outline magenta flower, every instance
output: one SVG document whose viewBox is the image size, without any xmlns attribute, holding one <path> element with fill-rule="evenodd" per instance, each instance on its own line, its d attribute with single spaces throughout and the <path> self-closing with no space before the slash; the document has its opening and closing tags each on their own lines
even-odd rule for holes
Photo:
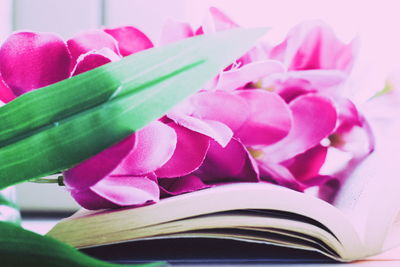
<svg viewBox="0 0 400 267">
<path fill-rule="evenodd" d="M 310 133 L 320 133 L 320 135 L 305 134 L 308 131 L 295 131 L 296 123 L 296 112 L 291 111 L 294 119 L 291 131 L 288 136 L 276 144 L 253 147 L 251 143 L 246 144 L 258 162 L 262 179 L 271 179 L 278 183 L 297 189 L 323 183 L 332 177 L 320 175 L 319 171 L 328 156 L 328 147 L 319 145 L 325 139 L 330 139 L 330 147 L 350 151 L 357 157 L 365 157 L 373 151 L 373 139 L 368 124 L 350 101 L 342 97 L 341 86 L 347 78 L 353 64 L 356 45 L 356 40 L 348 44 L 344 44 L 338 40 L 331 29 L 325 24 L 321 22 L 306 22 L 295 27 L 281 44 L 271 49 L 266 49 L 267 45 L 259 44 L 242 58 L 238 62 L 237 67 L 226 70 L 219 75 L 210 89 L 235 90 L 244 90 L 253 91 L 254 88 L 263 88 L 277 93 L 290 105 L 300 97 L 316 93 L 313 103 L 326 102 L 310 121 L 300 121 L 300 125 L 307 128 Z M 207 27 L 202 27 L 210 32 L 238 26 L 233 21 L 217 10 L 211 9 Z M 279 60 L 289 71 L 286 71 L 275 62 L 270 59 Z M 254 137 L 259 133 L 264 136 L 264 132 L 252 131 L 250 136 Z M 325 118 L 323 114 L 324 107 L 330 111 Z M 323 121 L 330 124 L 325 126 L 318 122 Z M 296 166 L 303 166 L 302 170 Z M 361 145 L 355 146 L 356 142 Z"/>
<path fill-rule="evenodd" d="M 249 146 L 267 146 L 277 142 L 284 138 L 290 132 L 292 116 L 288 105 L 277 94 L 260 90 L 246 90 L 224 91 L 201 91 L 166 115 L 179 124 L 201 133 L 211 138 L 210 146 L 204 160 L 197 170 L 184 178 L 185 187 L 179 186 L 179 178 L 171 182 L 160 180 L 163 190 L 172 194 L 177 193 L 167 186 L 180 189 L 177 192 L 187 192 L 221 183 L 242 181 L 253 182 L 261 181 L 257 163 L 248 150 Z M 226 128 L 231 131 L 226 133 Z"/>
<path fill-rule="evenodd" d="M 274 182 L 300 190 L 306 188 L 308 184 L 304 183 L 319 175 L 318 172 L 324 161 L 327 148 L 315 149 L 323 139 L 327 138 L 334 131 L 337 121 L 337 113 L 332 101 L 323 96 L 307 94 L 287 104 L 278 94 L 257 89 L 221 91 L 203 91 L 193 96 L 182 105 L 173 110 L 168 116 L 177 123 L 186 127 L 199 131 L 213 139 L 204 161 L 200 167 L 181 182 L 186 186 L 179 185 L 180 177 L 172 181 L 159 181 L 164 186 L 163 190 L 172 194 L 192 191 L 196 188 L 201 188 L 227 182 L 248 181 L 256 182 L 260 179 Z M 216 131 L 201 131 L 199 125 L 212 122 L 227 125 L 234 135 L 228 144 Z M 302 173 L 295 167 L 312 156 L 317 160 L 307 163 L 309 167 Z M 175 188 L 177 192 L 167 186 Z"/>
<path fill-rule="evenodd" d="M 358 162 L 371 153 L 374 147 L 372 134 L 365 119 L 351 101 L 342 96 L 342 86 L 348 77 L 353 64 L 356 40 L 347 45 L 339 41 L 328 26 L 319 22 L 306 22 L 295 27 L 281 44 L 271 48 L 267 43 L 260 42 L 225 69 L 199 92 L 171 110 L 168 114 L 118 143 L 64 173 L 66 187 L 78 203 L 89 210 L 125 206 L 139 206 L 157 202 L 160 197 L 167 197 L 228 183 L 243 182 L 266 182 L 278 184 L 300 191 L 316 186 L 332 194 L 333 190 L 326 190 L 333 183 L 338 190 L 349 168 L 330 173 L 320 171 L 330 159 L 331 151 L 339 149 L 353 154 L 353 162 Z M 0 48 L 0 100 L 7 102 L 22 94 L 84 72 L 153 46 L 148 37 L 134 27 L 119 28 L 89 31 L 78 34 L 66 42 L 55 34 L 23 32 L 11 35 Z M 170 20 L 164 25 L 159 44 L 163 45 L 201 34 L 210 34 L 240 26 L 219 10 L 212 7 L 203 24 L 195 30 L 187 23 Z"/>
<path fill-rule="evenodd" d="M 121 57 L 149 48 L 153 46 L 150 40 L 144 34 L 134 27 L 123 27 L 119 28 L 90 31 L 81 33 L 66 42 L 56 34 L 50 33 L 24 32 L 17 32 L 9 36 L 4 42 L 0 48 L 0 100 L 6 103 L 12 100 L 16 97 L 32 90 L 40 88 L 62 80 L 112 61 L 117 60 Z"/>
</svg>

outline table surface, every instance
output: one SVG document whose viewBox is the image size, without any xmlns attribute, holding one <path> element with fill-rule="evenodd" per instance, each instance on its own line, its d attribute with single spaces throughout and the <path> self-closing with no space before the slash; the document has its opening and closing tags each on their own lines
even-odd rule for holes
<svg viewBox="0 0 400 267">
<path fill-rule="evenodd" d="M 308 262 L 299 262 L 295 260 L 281 260 L 283 261 L 275 260 L 259 260 L 250 262 L 245 260 L 241 261 L 236 260 L 233 262 L 228 261 L 220 262 L 205 262 L 200 260 L 195 262 L 174 262 L 170 265 L 177 266 L 252 266 L 273 266 L 277 267 L 290 266 L 301 267 L 312 266 L 310 267 L 319 266 L 336 266 L 343 265 L 340 263 L 326 263 L 316 262 L 312 263 Z M 391 266 L 396 267 L 400 266 L 400 247 L 367 259 L 351 263 L 349 264 L 352 266 L 366 266 L 387 267 Z M 22 222 L 22 226 L 27 229 L 42 234 L 46 234 L 59 220 L 59 218 L 24 218 Z"/>
</svg>

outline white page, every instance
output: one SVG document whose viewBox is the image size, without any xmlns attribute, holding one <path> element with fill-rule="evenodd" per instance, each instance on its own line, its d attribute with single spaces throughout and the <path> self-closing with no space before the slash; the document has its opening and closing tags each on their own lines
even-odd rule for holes
<svg viewBox="0 0 400 267">
<path fill-rule="evenodd" d="M 384 244 L 386 238 L 391 230 L 400 232 L 400 224 L 399 222 L 394 230 L 393 225 L 400 210 L 400 120 L 394 116 L 378 117 L 371 118 L 370 122 L 376 137 L 376 148 L 373 154 L 366 159 L 355 171 L 346 182 L 338 195 L 334 205 L 345 213 L 354 225 L 365 244 L 371 254 L 378 253 L 391 247 L 400 244 L 400 236 L 390 235 L 390 239 Z"/>
</svg>

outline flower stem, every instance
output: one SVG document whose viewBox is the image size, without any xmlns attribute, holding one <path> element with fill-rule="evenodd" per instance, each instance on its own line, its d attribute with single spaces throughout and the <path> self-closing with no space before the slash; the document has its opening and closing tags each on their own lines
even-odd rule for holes
<svg viewBox="0 0 400 267">
<path fill-rule="evenodd" d="M 50 177 L 36 179 L 30 182 L 37 183 L 56 183 L 60 186 L 65 186 L 64 181 L 63 183 L 64 177 L 61 175 L 57 175 L 59 176 L 53 175 L 52 176 L 48 176 Z"/>
</svg>

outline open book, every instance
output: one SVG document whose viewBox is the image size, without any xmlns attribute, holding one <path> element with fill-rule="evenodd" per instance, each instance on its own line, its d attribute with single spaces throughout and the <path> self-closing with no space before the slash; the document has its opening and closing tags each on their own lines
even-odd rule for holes
<svg viewBox="0 0 400 267">
<path fill-rule="evenodd" d="M 289 247 L 299 249 L 316 251 L 336 260 L 343 261 L 350 261 L 374 255 L 400 244 L 399 189 L 398 177 L 400 168 L 396 157 L 387 155 L 400 151 L 398 142 L 390 144 L 391 137 L 385 134 L 389 143 L 382 142 L 378 143 L 376 152 L 364 161 L 348 180 L 339 193 L 334 203 L 328 203 L 315 197 L 271 184 L 243 183 L 220 186 L 165 199 L 156 204 L 137 208 L 129 208 L 107 211 L 81 211 L 57 224 L 48 234 L 78 248 L 87 248 L 130 241 L 139 242 L 147 240 L 194 238 L 234 240 Z M 386 123 L 384 132 L 391 132 Z"/>
</svg>

